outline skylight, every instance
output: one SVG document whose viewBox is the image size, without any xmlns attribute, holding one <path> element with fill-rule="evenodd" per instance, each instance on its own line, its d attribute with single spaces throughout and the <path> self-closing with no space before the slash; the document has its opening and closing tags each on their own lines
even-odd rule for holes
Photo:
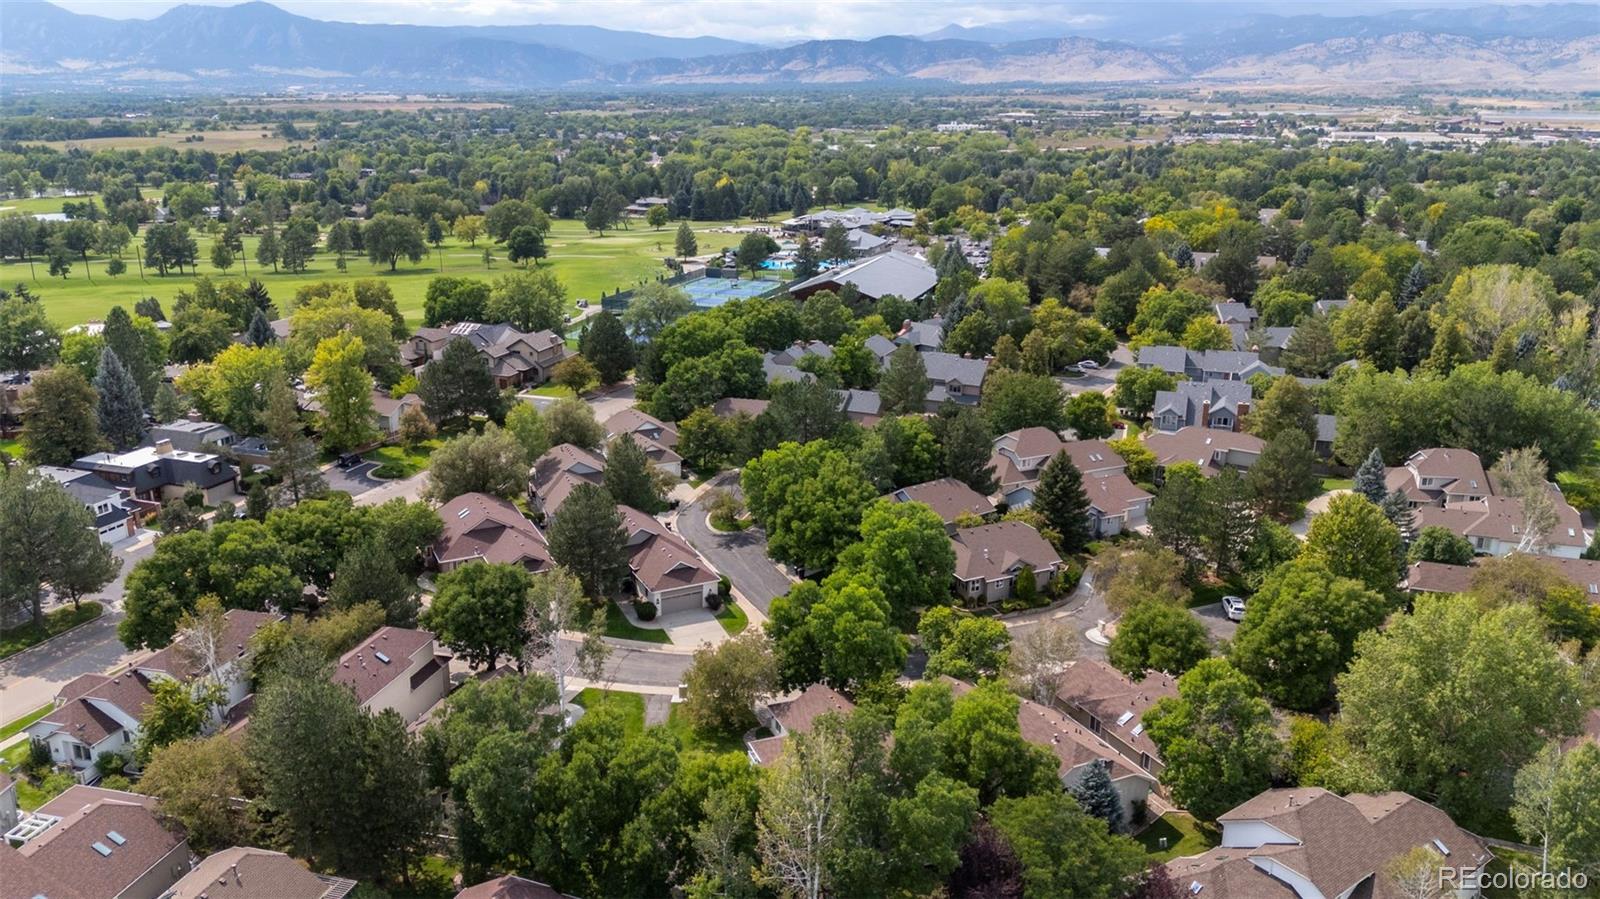
<svg viewBox="0 0 1600 899">
<path fill-rule="evenodd" d="M 470 514 L 471 510 L 466 508 L 464 508 L 458 512 L 458 519 L 464 519 Z"/>
<path fill-rule="evenodd" d="M 92 848 L 98 853 L 104 857 L 110 857 L 112 853 L 112 850 L 104 844 L 97 841 L 92 844 Z"/>
<path fill-rule="evenodd" d="M 126 841 L 126 838 L 116 831 L 107 831 L 107 837 L 118 846 L 125 845 Z"/>
<path fill-rule="evenodd" d="M 1124 712 L 1118 719 L 1116 723 L 1119 727 L 1127 724 L 1134 716 L 1134 712 L 1130 710 Z"/>
<path fill-rule="evenodd" d="M 381 651 L 374 651 L 374 655 L 377 660 L 384 664 L 390 664 L 391 658 Z"/>
<path fill-rule="evenodd" d="M 1434 845 L 1443 855 L 1448 856 L 1450 855 L 1450 850 L 1442 841 L 1436 838 L 1432 840 Z"/>
<path fill-rule="evenodd" d="M 1141 722 L 1133 728 L 1132 733 L 1135 736 L 1141 735 L 1144 729 L 1143 723 Z"/>
</svg>

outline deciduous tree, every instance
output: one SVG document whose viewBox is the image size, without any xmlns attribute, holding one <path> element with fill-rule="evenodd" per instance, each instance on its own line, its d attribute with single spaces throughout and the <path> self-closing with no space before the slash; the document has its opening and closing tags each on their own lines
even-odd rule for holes
<svg viewBox="0 0 1600 899">
<path fill-rule="evenodd" d="M 520 495 L 525 489 L 528 469 L 523 446 L 513 434 L 490 424 L 482 434 L 468 433 L 448 440 L 435 451 L 430 460 L 430 473 L 426 494 L 437 502 L 444 502 L 467 493 L 483 493 L 509 499 Z"/>
<path fill-rule="evenodd" d="M 532 576 L 522 566 L 514 564 L 485 563 L 463 565 L 440 576 L 433 601 L 422 616 L 422 623 L 469 663 L 493 672 L 501 656 L 518 653 L 525 642 L 523 623 Z"/>
<path fill-rule="evenodd" d="M 1176 801 L 1201 819 L 1210 820 L 1268 787 L 1279 744 L 1273 730 L 1271 710 L 1253 683 L 1223 659 L 1206 659 L 1178 679 L 1178 696 L 1160 699 L 1143 716 L 1146 732 L 1160 749 L 1166 765 L 1164 780 Z"/>
</svg>

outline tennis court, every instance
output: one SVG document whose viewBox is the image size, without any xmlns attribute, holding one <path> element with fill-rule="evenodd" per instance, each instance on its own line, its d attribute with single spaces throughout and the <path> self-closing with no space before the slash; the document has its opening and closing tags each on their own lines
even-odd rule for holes
<svg viewBox="0 0 1600 899">
<path fill-rule="evenodd" d="M 748 298 L 763 294 L 780 286 L 781 282 L 772 280 L 743 278 L 737 279 L 704 277 L 682 283 L 677 286 L 688 294 L 697 308 L 715 308 L 731 300 Z"/>
</svg>

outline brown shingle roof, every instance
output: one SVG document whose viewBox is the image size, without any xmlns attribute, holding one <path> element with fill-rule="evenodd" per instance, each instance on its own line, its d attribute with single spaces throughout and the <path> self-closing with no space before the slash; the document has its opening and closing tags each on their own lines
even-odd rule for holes
<svg viewBox="0 0 1600 899">
<path fill-rule="evenodd" d="M 585 449 L 569 444 L 560 444 L 550 449 L 535 462 L 530 477 L 530 482 L 546 513 L 554 513 L 575 488 L 582 483 L 602 484 L 605 464 L 601 457 Z"/>
<path fill-rule="evenodd" d="M 676 428 L 638 409 L 629 407 L 618 412 L 602 423 L 609 438 L 625 433 L 633 435 L 635 439 L 644 438 L 670 449 L 677 446 L 679 437 Z"/>
<path fill-rule="evenodd" d="M 1042 457 L 1050 457 L 1066 445 L 1057 433 L 1045 427 L 1028 427 L 1002 434 L 994 440 L 995 450 L 1007 449 L 1020 458 Z"/>
<path fill-rule="evenodd" d="M 1020 521 L 1003 521 L 978 527 L 960 529 L 951 538 L 956 559 L 955 574 L 960 580 L 993 579 L 1015 573 L 1024 564 L 1030 565 L 1036 572 L 1061 562 L 1059 554 L 1034 528 Z"/>
<path fill-rule="evenodd" d="M 153 698 L 149 678 L 135 670 L 124 670 L 114 675 L 83 675 L 70 682 L 57 694 L 58 706 L 38 722 L 53 725 L 56 729 L 89 746 L 93 746 L 124 727 L 118 720 L 97 706 L 95 702 L 103 702 L 113 706 L 138 721 L 146 704 Z"/>
<path fill-rule="evenodd" d="M 1071 664 L 1063 675 L 1057 697 L 1062 704 L 1079 708 L 1098 719 L 1104 731 L 1114 734 L 1133 749 L 1148 754 L 1151 759 L 1160 759 L 1159 751 L 1142 726 L 1142 714 L 1159 699 L 1177 695 L 1175 680 L 1169 675 L 1153 671 L 1140 681 L 1134 682 L 1106 663 L 1091 659 L 1081 659 Z"/>
<path fill-rule="evenodd" d="M 241 659 L 245 656 L 250 638 L 262 627 L 283 617 L 276 613 L 231 609 L 224 613 L 225 626 L 223 644 L 232 653 L 231 660 Z M 162 672 L 177 679 L 187 681 L 201 672 L 184 663 L 177 645 L 173 644 L 132 663 L 131 667 L 144 671 Z"/>
<path fill-rule="evenodd" d="M 511 875 L 507 875 L 465 888 L 455 895 L 455 899 L 573 899 L 567 894 L 563 894 L 546 884 Z"/>
<path fill-rule="evenodd" d="M 1459 486 L 1458 492 L 1487 493 L 1490 489 L 1485 470 L 1478 455 L 1466 449 L 1437 447 L 1418 450 L 1407 459 L 1406 466 L 1415 470 L 1420 476 L 1445 479 L 1432 489 L 1439 490 L 1458 481 L 1466 481 Z"/>
<path fill-rule="evenodd" d="M 1123 513 L 1136 504 L 1153 499 L 1152 495 L 1136 485 L 1124 474 L 1118 472 L 1100 477 L 1087 477 L 1083 479 L 1084 489 L 1092 507 L 1107 515 L 1117 515 Z"/>
<path fill-rule="evenodd" d="M 1265 445 L 1261 439 L 1247 433 L 1191 426 L 1172 432 L 1158 432 L 1147 435 L 1144 439 L 1146 446 L 1156 454 L 1158 463 L 1164 466 L 1186 461 L 1196 463 L 1204 474 L 1213 474 L 1220 469 L 1212 464 L 1213 454 L 1219 451 L 1236 451 L 1259 456 Z"/>
<path fill-rule="evenodd" d="M 334 886 L 312 873 L 298 861 L 283 853 L 250 847 L 233 847 L 215 853 L 202 860 L 172 888 L 171 899 L 322 899 Z"/>
<path fill-rule="evenodd" d="M 1525 536 L 1523 506 L 1520 500 L 1507 496 L 1487 496 L 1480 500 L 1446 504 L 1444 508 L 1425 506 L 1418 508 L 1415 515 L 1417 529 L 1432 526 L 1443 527 L 1459 535 L 1494 539 L 1509 543 L 1517 543 Z M 1585 533 L 1579 514 L 1552 486 L 1556 524 L 1544 537 L 1549 546 L 1586 547 Z"/>
<path fill-rule="evenodd" d="M 1025 740 L 1050 750 L 1058 760 L 1058 774 L 1063 777 L 1080 766 L 1097 761 L 1108 762 L 1110 777 L 1114 780 L 1133 777 L 1155 783 L 1155 778 L 1130 763 L 1104 741 L 1061 712 L 1027 699 L 1020 699 L 1018 711 L 1019 730 Z M 949 684 L 955 696 L 959 697 L 974 689 L 973 685 L 944 675 L 941 680 Z"/>
<path fill-rule="evenodd" d="M 716 401 L 712 407 L 713 413 L 720 417 L 732 417 L 742 413 L 756 418 L 769 407 L 769 401 L 765 400 L 745 398 L 723 398 Z"/>
<path fill-rule="evenodd" d="M 768 703 L 766 708 L 783 733 L 775 736 L 747 742 L 747 749 L 757 764 L 764 766 L 772 764 L 782 756 L 788 735 L 810 732 L 819 716 L 830 713 L 848 714 L 856 707 L 849 699 L 829 686 L 820 683 L 811 685 L 793 699 Z"/>
<path fill-rule="evenodd" d="M 623 520 L 623 527 L 629 538 L 630 568 L 635 577 L 651 591 L 668 590 L 717 581 L 718 575 L 690 545 L 652 516 L 632 507 L 619 504 L 617 509 Z"/>
<path fill-rule="evenodd" d="M 1063 443 L 1062 447 L 1069 455 L 1080 472 L 1089 477 L 1096 477 L 1107 473 L 1125 471 L 1126 461 L 1103 440 L 1077 440 Z"/>
<path fill-rule="evenodd" d="M 943 478 L 938 480 L 902 487 L 884 496 L 896 502 L 919 502 L 927 505 L 947 524 L 952 523 L 964 513 L 985 516 L 995 511 L 995 506 L 988 498 L 978 493 L 965 483 L 952 478 Z"/>
<path fill-rule="evenodd" d="M 182 838 L 164 828 L 151 809 L 139 803 L 99 798 L 62 816 L 62 820 L 17 849 L 26 868 L 58 886 L 65 895 L 90 899 L 110 899 L 124 891 L 183 842 Z M 172 863 L 187 868 L 187 857 Z M 183 871 L 167 872 L 174 881 Z M 110 854 L 100 853 L 95 844 L 105 847 Z M 58 895 L 54 888 L 45 891 L 46 896 Z M 120 843 L 109 834 L 113 832 L 123 838 Z"/>
<path fill-rule="evenodd" d="M 415 654 L 435 639 L 433 634 L 424 630 L 385 626 L 342 656 L 332 676 L 333 682 L 347 684 L 354 690 L 358 703 L 366 703 L 385 687 L 407 671 Z M 380 652 L 389 660 L 385 662 L 377 657 Z"/>
<path fill-rule="evenodd" d="M 551 559 L 544 534 L 509 501 L 482 493 L 467 493 L 452 499 L 438 510 L 444 527 L 433 548 L 434 558 L 442 564 L 477 559 L 493 563 L 522 564 L 536 571 L 550 567 Z"/>
<path fill-rule="evenodd" d="M 1470 565 L 1457 565 L 1424 561 L 1418 561 L 1409 565 L 1402 587 L 1410 592 L 1456 594 L 1468 591 L 1477 568 Z"/>
</svg>

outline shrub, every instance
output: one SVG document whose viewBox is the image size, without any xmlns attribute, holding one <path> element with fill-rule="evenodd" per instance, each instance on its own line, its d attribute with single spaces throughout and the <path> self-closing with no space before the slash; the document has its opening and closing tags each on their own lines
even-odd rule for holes
<svg viewBox="0 0 1600 899">
<path fill-rule="evenodd" d="M 396 463 L 392 462 L 385 462 L 372 470 L 370 476 L 376 479 L 402 479 L 407 476 L 404 468 Z"/>
<path fill-rule="evenodd" d="M 653 603 L 646 601 L 635 601 L 632 605 L 634 611 L 639 620 L 647 622 L 655 619 L 657 612 L 657 608 Z"/>
<path fill-rule="evenodd" d="M 118 774 L 126 767 L 127 761 L 122 755 L 111 751 L 101 752 L 95 761 L 95 768 L 103 778 Z"/>
<path fill-rule="evenodd" d="M 731 597 L 731 583 L 729 579 L 726 575 L 721 575 L 719 579 L 717 591 L 717 597 L 720 602 L 725 602 Z"/>
<path fill-rule="evenodd" d="M 723 601 L 721 597 L 717 595 L 713 595 L 706 598 L 705 602 L 707 609 L 715 613 L 719 611 L 723 605 Z"/>
<path fill-rule="evenodd" d="M 53 764 L 49 747 L 44 741 L 35 739 L 30 741 L 29 753 L 24 766 L 28 771 L 37 777 L 43 775 Z"/>
</svg>

